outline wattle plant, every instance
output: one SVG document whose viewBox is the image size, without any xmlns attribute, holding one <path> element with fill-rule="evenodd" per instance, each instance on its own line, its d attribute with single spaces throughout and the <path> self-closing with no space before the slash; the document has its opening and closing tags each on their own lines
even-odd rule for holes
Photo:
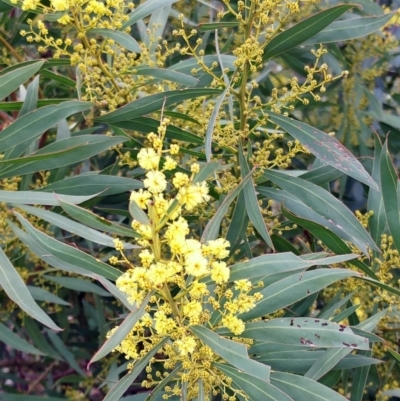
<svg viewBox="0 0 400 401">
<path fill-rule="evenodd" d="M 119 0 L 0 0 L 0 40 L 2 47 L 0 82 L 2 132 L 0 136 L 1 223 L 0 278 L 2 301 L 7 299 L 0 325 L 1 355 L 8 364 L 3 387 L 4 400 L 66 399 L 77 400 L 193 400 L 361 401 L 372 395 L 383 399 L 400 394 L 395 368 L 400 360 L 396 338 L 398 327 L 398 254 L 400 247 L 398 179 L 388 149 L 396 149 L 395 140 L 380 138 L 367 125 L 380 122 L 381 137 L 387 135 L 383 124 L 400 127 L 395 95 L 385 103 L 374 98 L 374 81 L 382 76 L 398 45 L 394 33 L 394 12 L 385 13 L 376 3 L 330 4 L 313 1 L 227 0 L 220 2 L 177 0 L 123 2 Z M 351 205 L 356 183 L 362 203 L 357 209 Z M 392 377 L 380 386 L 378 373 Z M 367 46 L 377 46 L 367 55 Z"/>
</svg>

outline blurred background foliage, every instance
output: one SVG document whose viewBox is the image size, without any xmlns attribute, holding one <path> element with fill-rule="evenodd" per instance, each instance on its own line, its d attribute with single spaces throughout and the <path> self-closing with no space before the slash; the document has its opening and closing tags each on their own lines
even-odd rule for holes
<svg viewBox="0 0 400 401">
<path fill-rule="evenodd" d="M 143 96 L 180 87 L 172 81 L 164 82 L 144 69 L 151 61 L 173 72 L 176 64 L 191 58 L 177 51 L 188 43 L 195 47 L 199 35 L 203 41 L 198 45 L 205 55 L 224 54 L 229 65 L 232 50 L 241 43 L 233 16 L 223 19 L 227 27 L 218 30 L 218 47 L 214 30 L 202 29 L 203 24 L 213 23 L 222 4 L 218 1 L 180 0 L 169 9 L 169 15 L 147 14 L 132 27 L 131 35 L 152 50 L 126 62 L 120 72 L 131 91 L 122 93 L 116 103 L 87 88 L 94 84 L 51 46 L 41 51 L 20 32 L 30 30 L 29 20 L 35 20 L 37 13 L 21 10 L 8 0 L 0 0 L 0 80 L 3 84 L 18 64 L 26 79 L 0 102 L 0 129 L 4 131 L 23 115 L 43 106 L 55 105 L 57 128 L 51 122 L 43 134 L 32 137 L 33 141 L 9 144 L 0 136 L 0 151 L 5 162 L 0 165 L 1 190 L 12 191 L 11 198 L 1 193 L 0 214 L 1 265 L 11 261 L 35 300 L 62 330 L 57 334 L 22 310 L 9 295 L 0 290 L 0 399 L 8 401 L 48 399 L 101 400 L 126 368 L 126 361 L 115 352 L 86 369 L 89 361 L 103 343 L 107 332 L 126 312 L 122 304 L 96 283 L 88 260 L 80 267 L 76 262 L 82 255 L 67 255 L 61 246 L 53 257 L 45 245 L 59 247 L 34 229 L 105 262 L 115 254 L 112 239 L 116 234 L 128 240 L 136 235 L 129 227 L 128 199 L 130 191 L 141 188 L 142 169 L 137 166 L 136 155 L 146 142 L 144 134 L 157 128 L 161 110 L 152 111 L 152 119 L 139 117 L 128 121 L 114 121 L 111 127 L 95 118 Z M 334 78 L 348 70 L 347 77 L 328 83 L 323 93 L 310 91 L 292 101 L 291 116 L 332 135 L 355 155 L 380 186 L 383 196 L 378 196 L 361 183 L 326 165 L 301 148 L 293 151 L 287 163 L 271 163 L 267 166 L 286 168 L 298 177 L 326 189 L 353 211 L 383 252 L 372 251 L 349 266 L 384 284 L 374 288 L 370 282 L 350 279 L 333 285 L 277 312 L 273 316 L 316 316 L 356 326 L 370 317 L 370 329 L 384 341 L 377 339 L 371 351 L 363 351 L 365 356 L 381 359 L 383 363 L 351 369 L 339 368 L 320 378 L 321 382 L 354 400 L 400 400 L 399 354 L 388 349 L 398 350 L 400 342 L 399 298 L 392 289 L 398 289 L 400 227 L 393 227 L 397 219 L 381 209 L 398 211 L 397 178 L 400 159 L 400 19 L 394 14 L 385 26 L 364 37 L 341 42 L 334 39 L 325 41 L 328 52 L 315 55 L 310 50 L 318 50 L 316 39 L 277 55 L 258 72 L 253 94 L 267 104 L 274 89 L 282 94 L 294 79 L 305 88 L 308 78 L 304 66 L 327 63 Z M 267 188 L 260 198 L 267 205 L 273 226 L 269 231 L 276 251 L 297 254 L 326 251 L 338 254 L 358 251 L 304 215 L 300 215 L 288 200 L 282 207 L 282 195 Z M 201 149 L 214 104 L 201 114 L 194 98 L 172 110 L 164 111 L 174 124 L 168 137 L 183 145 L 182 168 L 189 166 L 195 158 L 206 161 Z M 399 8 L 399 1 L 355 0 L 350 3 L 360 5 L 342 18 L 381 16 Z M 304 2 L 288 26 L 339 2 Z M 291 357 L 289 361 L 273 362 L 266 360 L 276 370 L 305 374 L 311 365 Z M 85 107 L 76 103 L 68 110 L 58 107 L 73 98 L 94 101 L 101 112 L 84 116 Z M 65 28 L 49 15 L 42 23 L 55 39 L 65 37 Z M 223 187 L 213 186 L 211 192 L 215 198 L 238 184 L 228 173 L 220 177 Z M 258 234 L 249 229 L 253 257 L 265 253 L 267 248 Z M 188 39 L 174 35 L 173 31 L 181 28 L 180 13 L 184 14 L 185 27 L 199 29 L 199 33 Z M 139 377 L 123 399 L 139 401 L 143 376 Z M 187 218 L 203 225 L 210 217 L 210 209 Z M 211 76 L 198 70 L 199 87 L 212 84 Z M 274 143 L 290 152 L 289 139 L 285 136 L 273 138 Z M 266 152 L 253 152 L 254 163 L 264 163 Z M 261 186 L 271 177 L 260 175 L 256 182 Z M 30 228 L 29 235 L 21 229 L 21 220 Z M 215 151 L 224 146 L 215 136 Z M 137 249 L 131 249 L 131 258 L 137 258 Z M 106 233 L 91 232 L 85 225 Z M 322 81 L 325 73 L 322 69 L 317 75 Z M 34 193 L 38 201 L 26 201 Z M 49 196 L 54 192 L 61 195 L 56 198 Z M 229 3 L 237 9 L 237 0 Z M 135 8 L 145 2 L 135 1 Z M 25 203 L 39 205 L 34 209 Z M 237 247 L 239 254 L 247 251 Z M 229 226 L 222 227 L 229 234 Z M 92 134 L 100 135 L 95 141 Z"/>
</svg>

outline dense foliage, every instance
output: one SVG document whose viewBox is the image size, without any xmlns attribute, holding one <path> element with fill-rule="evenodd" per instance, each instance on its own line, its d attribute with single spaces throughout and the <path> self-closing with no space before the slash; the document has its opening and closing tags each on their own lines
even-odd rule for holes
<svg viewBox="0 0 400 401">
<path fill-rule="evenodd" d="M 350 401 L 400 399 L 399 310 L 400 190 L 397 171 L 400 143 L 398 25 L 396 3 L 382 4 L 368 0 L 338 3 L 334 0 L 147 0 L 127 2 L 122 0 L 0 0 L 0 183 L 0 301 L 0 399 L 7 401 L 64 400 L 203 400 Z"/>
</svg>

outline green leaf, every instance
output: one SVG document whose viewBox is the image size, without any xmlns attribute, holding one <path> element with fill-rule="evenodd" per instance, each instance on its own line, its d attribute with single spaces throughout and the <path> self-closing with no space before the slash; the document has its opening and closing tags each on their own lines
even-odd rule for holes
<svg viewBox="0 0 400 401">
<path fill-rule="evenodd" d="M 397 188 L 398 182 L 397 173 L 392 163 L 388 149 L 388 140 L 382 147 L 380 158 L 380 176 L 383 201 L 387 222 L 390 233 L 393 238 L 394 245 L 396 246 L 397 250 L 400 250 L 400 226 L 399 203 L 397 195 Z"/>
<path fill-rule="evenodd" d="M 332 268 L 328 269 L 321 269 L 295 274 L 278 281 L 264 288 L 261 292 L 263 297 L 250 312 L 240 315 L 243 320 L 249 320 L 266 315 L 283 308 L 308 296 L 337 281 L 350 277 L 360 277 L 359 273 L 343 269 L 337 269 Z"/>
<path fill-rule="evenodd" d="M 88 227 L 84 224 L 78 223 L 70 219 L 48 210 L 42 209 L 37 208 L 29 206 L 20 206 L 20 208 L 24 210 L 30 214 L 34 215 L 48 222 L 69 232 L 96 243 L 110 247 L 114 248 L 115 246 L 113 238 Z M 124 248 L 129 249 L 139 248 L 139 246 L 127 243 L 124 243 Z"/>
<path fill-rule="evenodd" d="M 54 333 L 50 331 L 48 331 L 47 335 L 48 333 L 49 338 L 56 349 L 59 353 L 77 373 L 83 377 L 87 377 L 86 376 L 85 372 L 81 369 L 75 358 L 71 352 L 60 338 Z"/>
<path fill-rule="evenodd" d="M 347 401 L 347 399 L 338 393 L 319 383 L 307 378 L 287 373 L 277 372 L 271 372 L 271 383 L 283 391 L 297 401 Z"/>
<path fill-rule="evenodd" d="M 62 358 L 54 349 L 49 343 L 38 324 L 36 321 L 28 316 L 24 317 L 24 328 L 28 337 L 36 347 L 49 357 L 56 360 L 62 360 Z"/>
<path fill-rule="evenodd" d="M 271 39 L 265 48 L 263 58 L 263 62 L 264 62 L 297 46 L 303 43 L 323 30 L 348 10 L 354 7 L 353 5 L 340 5 L 325 10 L 310 17 L 285 30 L 281 33 Z"/>
<path fill-rule="evenodd" d="M 369 349 L 369 343 L 368 339 L 354 334 L 350 327 L 337 324 L 328 320 L 313 318 L 295 318 L 287 317 L 266 321 L 262 321 L 247 323 L 245 331 L 240 336 L 240 337 L 269 342 L 277 345 L 297 345 L 306 348 L 334 348 Z M 218 333 L 225 336 L 228 331 L 225 329 L 219 329 Z"/>
<path fill-rule="evenodd" d="M 246 184 L 252 177 L 252 171 L 244 178 L 243 178 L 239 185 L 225 197 L 212 218 L 208 223 L 204 230 L 202 235 L 201 240 L 204 243 L 210 240 L 214 240 L 218 236 L 221 223 L 226 214 L 228 210 L 230 205 L 240 192 Z"/>
<path fill-rule="evenodd" d="M 200 170 L 195 176 L 192 183 L 196 183 L 204 181 L 220 167 L 221 167 L 221 164 L 217 162 L 208 162 L 203 165 Z"/>
<path fill-rule="evenodd" d="M 375 287 L 377 287 L 386 290 L 386 291 L 395 295 L 400 296 L 400 290 L 397 288 L 391 286 L 380 281 L 367 277 L 359 277 L 359 279 L 360 279 L 367 282 Z"/>
<path fill-rule="evenodd" d="M 304 376 L 313 380 L 317 381 L 323 376 L 334 368 L 339 362 L 341 360 L 353 350 L 350 348 L 331 348 L 326 351 L 312 366 L 306 373 Z"/>
<path fill-rule="evenodd" d="M 272 370 L 293 373 L 304 374 L 315 364 L 318 359 L 327 352 L 324 350 L 315 350 L 311 349 L 307 350 L 295 349 L 286 349 L 289 346 L 285 346 L 285 351 L 275 351 L 264 354 L 257 357 L 257 360 L 270 366 Z M 349 354 L 338 363 L 333 369 L 334 370 L 351 369 L 363 366 L 380 363 L 380 360 L 358 355 Z M 267 343 L 272 349 L 277 349 L 277 344 L 273 343 Z M 338 348 L 331 348 L 328 350 L 335 350 Z"/>
<path fill-rule="evenodd" d="M 249 400 L 256 401 L 266 400 L 279 401 L 294 401 L 294 400 L 267 381 L 261 380 L 232 367 L 226 364 L 216 363 L 212 364 L 224 374 L 232 379 L 236 386 L 243 390 L 245 394 L 249 397 Z"/>
<path fill-rule="evenodd" d="M 307 181 L 320 186 L 327 184 L 341 177 L 343 173 L 329 165 L 325 165 L 327 166 L 322 166 L 311 170 L 301 175 L 300 174 L 300 178 Z"/>
<path fill-rule="evenodd" d="M 154 131 L 155 132 L 160 125 L 160 121 L 147 117 L 141 117 L 127 121 L 117 121 L 111 124 L 111 127 L 115 127 L 120 128 L 126 130 L 137 131 L 147 133 Z M 166 138 L 171 139 L 175 139 L 180 141 L 187 142 L 199 145 L 203 145 L 204 139 L 188 131 L 182 129 L 173 125 L 168 125 L 166 132 Z"/>
<path fill-rule="evenodd" d="M 0 110 L 12 112 L 10 111 L 20 111 L 23 106 L 24 102 L 18 101 L 14 101 L 16 102 L 0 102 Z M 45 106 L 55 105 L 66 102 L 71 100 L 68 98 L 62 98 L 58 99 L 39 99 L 37 102 L 37 108 L 41 108 Z"/>
<path fill-rule="evenodd" d="M 60 199 L 64 199 L 66 202 L 73 203 L 69 201 L 68 201 L 65 196 L 60 196 L 57 194 L 80 195 L 100 194 L 103 196 L 107 196 L 142 188 L 143 186 L 142 182 L 131 178 L 108 175 L 104 175 L 95 173 L 88 173 L 66 178 L 60 181 L 48 185 L 40 189 L 41 192 L 55 192 Z M 31 192 L 37 196 L 39 192 Z M 56 200 L 55 194 L 51 196 Z M 85 201 L 82 201 L 74 203 L 81 203 Z"/>
<path fill-rule="evenodd" d="M 74 88 L 74 90 L 76 86 L 76 82 L 71 79 L 53 72 L 41 69 L 41 75 L 49 79 L 53 80 L 59 84 L 63 85 L 69 88 Z"/>
<path fill-rule="evenodd" d="M 284 203 L 285 207 L 302 218 L 315 222 L 338 235 L 342 239 L 351 243 L 354 243 L 354 237 L 349 234 L 346 229 L 341 226 L 340 227 L 331 220 L 324 217 L 317 213 L 313 208 L 296 198 L 290 193 L 286 191 L 273 188 L 257 187 L 257 192 L 280 203 Z"/>
<path fill-rule="evenodd" d="M 129 212 L 133 219 L 144 225 L 150 225 L 150 221 L 148 216 L 147 215 L 140 207 L 136 202 L 136 201 L 132 199 L 129 203 Z"/>
<path fill-rule="evenodd" d="M 121 137 L 111 137 L 104 135 L 85 135 L 77 137 L 67 138 L 53 143 L 28 156 L 9 160 L 2 160 L 0 163 L 0 179 L 37 172 L 37 171 L 50 170 L 80 162 L 105 151 L 112 147 L 124 142 L 125 139 Z"/>
<path fill-rule="evenodd" d="M 118 327 L 113 333 L 104 343 L 101 348 L 97 351 L 90 361 L 88 366 L 93 363 L 103 358 L 115 349 L 129 334 L 137 322 L 141 319 L 145 312 L 145 309 L 153 293 L 151 291 L 146 297 L 143 301 L 139 308 L 137 308 L 130 313 Z"/>
<path fill-rule="evenodd" d="M 353 379 L 351 389 L 350 401 L 362 401 L 364 396 L 364 392 L 367 382 L 370 366 L 364 366 L 355 369 L 353 373 Z M 369 357 L 372 355 L 372 351 L 365 351 L 360 354 Z"/>
<path fill-rule="evenodd" d="M 266 244 L 274 250 L 274 247 L 267 228 L 265 224 L 264 218 L 261 212 L 256 193 L 253 180 L 251 178 L 243 188 L 243 192 L 245 200 L 245 203 L 247 214 L 253 226 L 264 240 Z M 242 179 L 250 173 L 250 169 L 244 154 L 243 148 L 240 143 L 239 150 L 239 161 L 241 169 Z"/>
<path fill-rule="evenodd" d="M 231 365 L 245 372 L 252 377 L 258 378 L 263 381 L 269 381 L 270 368 L 265 365 L 261 364 L 254 360 L 250 359 L 245 345 L 222 337 L 210 330 L 202 326 L 191 326 L 190 329 L 201 341 L 211 348 L 213 352 L 214 352 Z"/>
<path fill-rule="evenodd" d="M 47 106 L 31 112 L 18 119 L 2 131 L 2 134 L 0 138 L 0 152 L 4 152 L 20 144 L 27 143 L 27 149 L 31 142 L 41 135 L 42 133 L 56 125 L 57 123 L 73 114 L 87 110 L 91 108 L 92 104 L 88 102 L 68 101 L 56 106 Z"/>
<path fill-rule="evenodd" d="M 389 22 L 390 19 L 395 15 L 396 11 L 390 13 L 378 16 L 371 16 L 359 18 L 353 18 L 334 22 L 329 26 L 318 34 L 306 42 L 307 45 L 314 44 L 325 43 L 340 42 L 364 37 L 377 31 Z"/>
<path fill-rule="evenodd" d="M 21 224 L 39 245 L 52 255 L 70 264 L 77 266 L 80 268 L 112 280 L 116 280 L 120 276 L 121 272 L 118 270 L 83 252 L 74 247 L 62 243 L 36 229 L 18 213 L 14 212 Z"/>
<path fill-rule="evenodd" d="M 101 296 L 105 297 L 109 297 L 110 295 L 109 293 L 90 281 L 86 280 L 82 278 L 66 277 L 53 276 L 45 275 L 46 280 L 53 282 L 65 288 L 71 289 L 78 292 L 89 292 Z"/>
<path fill-rule="evenodd" d="M 52 329 L 57 331 L 61 330 L 37 304 L 34 300 L 31 294 L 27 288 L 21 277 L 9 260 L 3 250 L 0 247 L 0 282 L 1 286 L 10 299 L 16 303 L 22 310 L 35 319 Z"/>
<path fill-rule="evenodd" d="M 0 99 L 3 99 L 16 90 L 21 85 L 37 73 L 44 63 L 44 61 L 38 61 L 29 65 L 21 66 L 16 66 L 17 68 L 4 74 L 2 74 L 0 82 Z M 3 130 L 3 135 L 5 130 Z"/>
<path fill-rule="evenodd" d="M 230 282 L 243 279 L 251 279 L 259 277 L 266 277 L 273 274 L 299 270 L 305 270 L 310 267 L 317 265 L 333 264 L 340 259 L 325 258 L 310 260 L 303 259 L 290 252 L 283 252 L 285 253 L 266 254 L 244 262 L 240 262 L 231 266 L 230 278 L 229 279 Z M 344 261 L 358 256 L 353 254 L 344 255 L 344 259 L 339 261 Z"/>
<path fill-rule="evenodd" d="M 341 240 L 339 236 L 325 228 L 323 226 L 312 221 L 300 218 L 287 210 L 282 205 L 282 212 L 284 216 L 293 222 L 304 228 L 313 234 L 316 238 L 324 243 L 330 250 L 336 254 L 341 255 L 347 254 L 351 253 L 351 249 L 345 242 Z M 369 276 L 377 280 L 376 274 L 365 264 L 359 260 L 354 259 L 349 261 L 349 263 L 360 269 L 362 271 Z"/>
<path fill-rule="evenodd" d="M 132 72 L 136 75 L 143 76 L 152 76 L 159 79 L 159 80 L 166 81 L 174 82 L 184 86 L 191 87 L 195 86 L 199 83 L 199 79 L 193 77 L 193 76 L 170 70 L 166 69 L 156 68 L 152 68 L 145 66 L 141 67 L 135 67 Z"/>
<path fill-rule="evenodd" d="M 379 190 L 377 185 L 366 171 L 362 165 L 349 150 L 336 139 L 317 129 L 306 124 L 288 117 L 281 115 L 274 114 L 269 112 L 269 120 L 278 125 L 288 133 L 300 142 L 313 154 L 325 163 L 330 165 L 347 175 L 352 177 L 376 190 Z"/>
<path fill-rule="evenodd" d="M 328 192 L 320 187 L 298 178 L 289 177 L 288 175 L 273 170 L 269 170 L 264 173 L 269 179 L 284 190 L 285 190 L 318 213 L 342 230 L 345 230 L 354 239 L 354 243 L 367 255 L 366 245 L 374 250 L 380 250 L 378 248 L 368 233 L 350 210 L 340 201 Z"/>
<path fill-rule="evenodd" d="M 42 288 L 38 287 L 31 286 L 27 286 L 28 289 L 34 299 L 40 301 L 57 304 L 61 305 L 70 306 L 71 304 L 50 292 Z"/>
<path fill-rule="evenodd" d="M 128 33 L 110 29 L 105 29 L 98 28 L 94 29 L 87 31 L 90 37 L 91 34 L 95 35 L 99 35 L 106 38 L 114 40 L 117 43 L 127 50 L 134 53 L 141 53 L 141 49 L 139 45 L 135 39 L 130 35 Z"/>
<path fill-rule="evenodd" d="M 167 376 L 160 382 L 158 384 L 145 399 L 145 401 L 159 401 L 161 397 L 157 397 L 164 389 L 167 384 L 175 377 L 178 372 L 182 370 L 182 365 L 179 363 L 177 367 Z"/>
<path fill-rule="evenodd" d="M 246 234 L 246 231 L 249 220 L 246 211 L 244 196 L 243 192 L 240 192 L 237 198 L 236 203 L 233 214 L 231 218 L 230 223 L 226 237 L 229 242 L 231 246 L 231 252 L 234 250 L 236 245 L 240 243 L 240 242 Z"/>
<path fill-rule="evenodd" d="M 26 353 L 37 355 L 45 355 L 39 350 L 35 347 L 22 338 L 12 331 L 6 326 L 0 322 L 0 341 L 13 349 Z"/>
<path fill-rule="evenodd" d="M 239 21 L 220 21 L 222 22 L 208 23 L 199 23 L 198 28 L 199 32 L 204 32 L 221 29 L 226 28 L 234 28 L 239 26 Z"/>
<path fill-rule="evenodd" d="M 101 231 L 103 231 L 125 237 L 140 238 L 140 235 L 134 232 L 133 229 L 123 226 L 117 224 L 111 221 L 109 221 L 85 209 L 69 203 L 60 201 L 61 206 L 65 212 L 69 214 L 71 217 L 85 225 Z"/>
<path fill-rule="evenodd" d="M 104 399 L 104 401 L 118 401 L 120 398 L 131 385 L 137 377 L 148 364 L 151 359 L 157 352 L 169 339 L 168 336 L 161 341 L 143 357 L 136 362 L 132 370 L 115 384 L 107 395 Z"/>
<path fill-rule="evenodd" d="M 156 11 L 160 8 L 160 4 L 159 0 L 148 0 L 141 4 L 132 11 L 129 15 L 129 19 L 125 22 L 121 28 L 122 31 L 131 26 L 140 20 L 146 17 Z M 162 6 L 167 6 L 173 4 L 179 0 L 163 0 Z"/>
<path fill-rule="evenodd" d="M 20 112 L 18 117 L 21 117 L 29 112 L 34 111 L 37 107 L 38 98 L 39 84 L 39 76 L 37 76 L 28 86 L 26 96 Z"/>
<path fill-rule="evenodd" d="M 103 123 L 111 124 L 134 119 L 159 110 L 163 107 L 167 107 L 174 104 L 183 102 L 185 100 L 206 96 L 221 95 L 221 89 L 195 88 L 197 89 L 184 89 L 164 92 L 151 95 L 140 98 L 124 106 L 117 110 L 97 118 L 96 121 Z"/>
</svg>

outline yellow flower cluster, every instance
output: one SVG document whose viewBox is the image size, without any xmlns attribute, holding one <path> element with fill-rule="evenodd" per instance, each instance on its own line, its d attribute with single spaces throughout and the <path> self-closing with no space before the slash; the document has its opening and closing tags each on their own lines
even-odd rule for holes
<svg viewBox="0 0 400 401">
<path fill-rule="evenodd" d="M 192 165 L 191 174 L 176 170 L 177 164 L 175 158 L 180 148 L 173 144 L 163 151 L 163 141 L 169 119 L 163 119 L 157 134 L 149 133 L 148 142 L 153 146 L 139 150 L 137 157 L 139 166 L 145 170 L 144 188 L 132 193 L 130 209 L 134 218 L 131 226 L 142 236 L 137 242 L 144 248 L 138 255 L 140 263 L 134 264 L 125 255 L 122 241 L 115 239 L 115 249 L 120 252 L 122 262 L 130 268 L 115 281 L 117 286 L 132 304 L 141 304 L 146 297 L 151 294 L 145 313 L 128 335 L 116 349 L 130 359 L 136 360 L 168 335 L 172 341 L 162 348 L 163 358 L 152 359 L 151 363 L 162 363 L 167 371 L 183 364 L 183 370 L 177 381 L 189 383 L 192 392 L 196 391 L 198 378 L 202 378 L 205 388 L 211 391 L 227 386 L 224 376 L 214 370 L 211 363 L 221 359 L 191 333 L 191 325 L 204 325 L 213 330 L 224 326 L 235 336 L 242 334 L 246 325 L 237 315 L 250 311 L 263 296 L 255 291 L 250 280 L 240 280 L 229 284 L 230 270 L 225 260 L 229 257 L 229 242 L 222 237 L 203 243 L 191 236 L 191 228 L 183 215 L 210 200 L 207 183 L 195 179 L 201 168 L 197 163 Z M 148 376 L 143 385 L 150 388 L 161 380 L 148 369 Z M 114 264 L 120 261 L 114 256 L 110 262 Z M 176 392 L 175 387 L 169 389 L 170 396 Z M 112 335 L 115 328 L 107 335 Z"/>
</svg>

